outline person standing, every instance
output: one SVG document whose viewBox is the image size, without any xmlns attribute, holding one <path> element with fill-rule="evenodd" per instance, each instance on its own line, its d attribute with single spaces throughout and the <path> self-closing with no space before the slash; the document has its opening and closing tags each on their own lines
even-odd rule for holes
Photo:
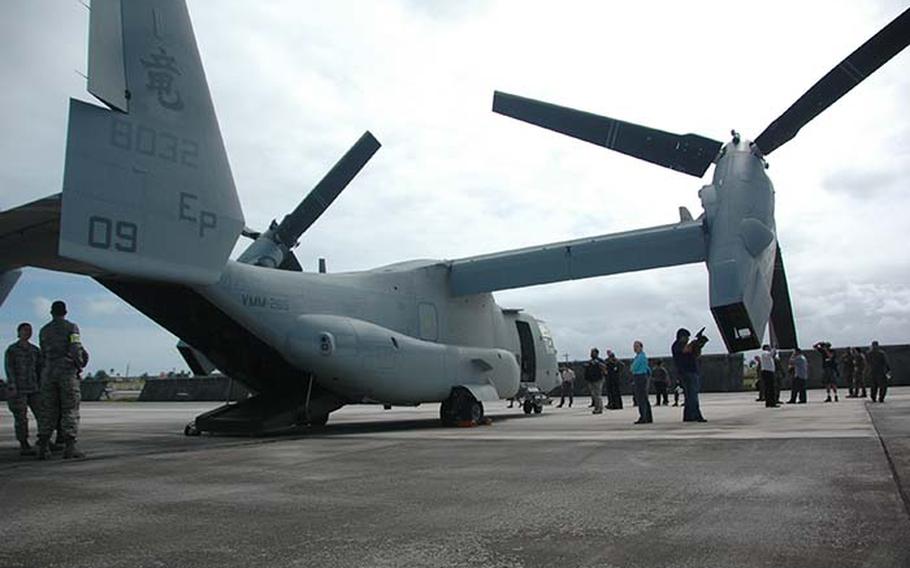
<svg viewBox="0 0 910 568">
<path fill-rule="evenodd" d="M 888 378 L 891 370 L 889 359 L 885 353 L 880 347 L 878 341 L 873 341 L 866 357 L 869 369 L 871 402 L 876 402 L 883 403 L 886 395 Z"/>
<path fill-rule="evenodd" d="M 611 350 L 607 350 L 608 357 L 605 362 L 607 401 L 607 408 L 613 410 L 622 409 L 623 405 L 620 385 L 622 372 L 624 368 L 624 364 L 619 360 Z"/>
<path fill-rule="evenodd" d="M 584 370 L 584 377 L 588 385 L 594 409 L 592 414 L 603 414 L 603 408 L 602 391 L 604 379 L 604 362 L 599 356 L 599 350 L 593 347 L 590 352 L 590 359 L 585 363 Z"/>
<path fill-rule="evenodd" d="M 861 348 L 857 347 L 854 350 L 854 379 L 856 383 L 855 389 L 860 398 L 866 398 L 866 380 L 867 362 L 866 357 Z"/>
<path fill-rule="evenodd" d="M 792 374 L 791 396 L 787 404 L 805 404 L 807 399 L 806 393 L 808 377 L 808 361 L 801 349 L 797 348 L 794 348 L 789 364 Z"/>
<path fill-rule="evenodd" d="M 685 396 L 683 408 L 683 422 L 707 422 L 700 410 L 699 392 L 701 380 L 697 364 L 697 360 L 707 339 L 700 333 L 690 342 L 690 332 L 684 328 L 677 330 L 676 340 L 672 345 L 671 350 L 676 368 L 682 382 Z"/>
<path fill-rule="evenodd" d="M 654 383 L 656 395 L 656 400 L 655 405 L 660 407 L 662 399 L 664 407 L 668 405 L 668 399 L 669 377 L 668 373 L 661 360 L 658 360 L 652 370 L 652 378 Z"/>
<path fill-rule="evenodd" d="M 756 371 L 756 380 L 755 387 L 758 391 L 758 395 L 755 401 L 762 402 L 765 400 L 764 392 L 765 394 L 765 384 L 762 378 L 761 360 L 760 356 L 756 355 L 753 360 Z"/>
<path fill-rule="evenodd" d="M 85 457 L 83 453 L 76 447 L 79 417 L 79 405 L 81 397 L 78 374 L 84 365 L 87 356 L 82 345 L 78 326 L 65 318 L 67 311 L 65 303 L 58 300 L 51 305 L 52 321 L 41 328 L 39 335 L 39 343 L 44 359 L 44 375 L 41 385 L 41 409 L 39 420 L 38 459 L 47 459 L 48 447 L 50 436 L 60 417 L 60 428 L 64 437 L 65 446 L 63 455 L 65 459 Z"/>
<path fill-rule="evenodd" d="M 841 369 L 843 369 L 844 381 L 848 388 L 848 393 L 847 398 L 857 398 L 858 394 L 855 382 L 855 359 L 853 349 L 848 347 L 844 351 L 841 357 Z"/>
<path fill-rule="evenodd" d="M 837 381 L 838 370 L 836 357 L 830 343 L 826 342 L 818 342 L 813 346 L 822 355 L 823 382 L 825 386 L 827 397 L 824 403 L 832 402 L 831 396 L 832 390 L 834 394 L 834 401 L 838 402 Z"/>
<path fill-rule="evenodd" d="M 575 375 L 574 371 L 568 363 L 563 366 L 561 372 L 561 397 L 560 402 L 557 407 L 564 407 L 565 398 L 568 397 L 569 401 L 568 405 L 571 409 L 573 403 L 574 393 L 574 385 Z"/>
<path fill-rule="evenodd" d="M 682 380 L 677 372 L 674 382 L 674 386 L 673 390 L 674 396 L 674 402 L 673 406 L 678 408 L 679 404 L 679 399 L 681 395 L 684 395 L 684 388 L 682 384 Z"/>
<path fill-rule="evenodd" d="M 15 435 L 20 445 L 20 455 L 26 456 L 35 455 L 35 451 L 28 442 L 28 409 L 30 408 L 37 423 L 40 415 L 40 400 L 39 391 L 42 368 L 41 350 L 30 342 L 33 332 L 31 324 L 23 322 L 17 326 L 17 340 L 6 349 L 4 361 L 7 380 L 7 402 L 9 410 L 13 414 Z"/>
<path fill-rule="evenodd" d="M 634 424 L 643 424 L 652 423 L 653 419 L 649 397 L 649 384 L 651 372 L 646 355 L 643 350 L 643 345 L 641 341 L 636 340 L 633 344 L 633 349 L 635 355 L 631 363 L 631 370 L 633 379 L 635 398 L 638 403 L 639 418 Z"/>
<path fill-rule="evenodd" d="M 774 408 L 780 406 L 777 402 L 776 385 L 775 375 L 776 369 L 776 361 L 775 354 L 770 345 L 766 344 L 762 346 L 762 350 L 759 355 L 761 372 L 761 378 L 764 391 L 765 406 L 768 408 Z"/>
</svg>

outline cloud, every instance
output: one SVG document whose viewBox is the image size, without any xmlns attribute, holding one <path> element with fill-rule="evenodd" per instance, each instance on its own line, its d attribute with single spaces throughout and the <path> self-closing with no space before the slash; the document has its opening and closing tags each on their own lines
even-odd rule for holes
<svg viewBox="0 0 910 568">
<path fill-rule="evenodd" d="M 35 317 L 43 319 L 49 317 L 52 300 L 46 297 L 40 296 L 36 296 L 31 299 L 31 304 L 33 309 L 33 313 Z"/>
<path fill-rule="evenodd" d="M 125 313 L 126 307 L 121 300 L 110 296 L 101 296 L 86 299 L 84 306 L 88 313 L 93 316 L 107 316 Z"/>
<path fill-rule="evenodd" d="M 653 4 L 509 2 L 270 2 L 261 6 L 241 0 L 214 3 L 195 0 L 188 3 L 247 224 L 262 229 L 291 210 L 366 128 L 378 136 L 384 147 L 302 239 L 298 254 L 304 267 L 315 268 L 317 257 L 327 257 L 330 271 L 360 270 L 412 258 L 453 258 L 673 222 L 680 204 L 699 214 L 698 188 L 707 183 L 489 112 L 494 88 L 676 132 L 693 132 L 723 140 L 734 126 L 752 138 L 834 65 L 902 10 L 894 1 L 830 5 L 825 2 L 767 3 L 758 11 L 743 6 L 719 13 L 713 3 L 663 3 L 655 20 Z M 800 131 L 798 137 L 772 154 L 770 174 L 776 185 L 777 221 L 801 337 L 846 342 L 873 336 L 906 342 L 906 288 L 910 273 L 903 240 L 910 195 L 903 191 L 908 152 L 905 105 L 910 96 L 910 58 L 904 52 Z M 0 59 L 0 73 L 9 83 L 0 94 L 0 184 L 4 188 L 0 207 L 9 208 L 60 190 L 69 96 L 87 100 L 84 80 L 73 70 L 86 70 L 87 11 L 79 5 L 37 0 L 10 4 L 0 22 L 7 57 Z M 497 293 L 500 305 L 522 307 L 548 321 L 560 351 L 581 357 L 592 344 L 627 349 L 634 337 L 643 339 L 652 353 L 662 354 L 676 327 L 708 325 L 712 350 L 723 349 L 711 325 L 704 266 L 695 265 Z M 0 324 L 47 314 L 50 303 L 36 304 L 36 298 L 67 298 L 77 322 L 101 340 L 93 344 L 93 357 L 119 369 L 128 360 L 151 371 L 181 365 L 168 334 L 88 279 L 29 270 L 0 312 Z M 776 41 L 763 43 L 760 56 L 742 48 L 766 36 L 773 29 Z M 826 13 L 825 26 L 816 26 L 818 13 Z"/>
</svg>

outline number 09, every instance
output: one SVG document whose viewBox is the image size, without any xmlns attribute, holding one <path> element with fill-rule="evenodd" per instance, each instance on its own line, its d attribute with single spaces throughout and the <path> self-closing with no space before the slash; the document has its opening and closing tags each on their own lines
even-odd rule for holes
<svg viewBox="0 0 910 568">
<path fill-rule="evenodd" d="M 105 217 L 97 216 L 89 217 L 88 243 L 91 247 L 106 250 L 113 248 L 118 251 L 132 253 L 137 251 L 138 229 L 136 224 L 124 221 L 113 221 Z"/>
</svg>

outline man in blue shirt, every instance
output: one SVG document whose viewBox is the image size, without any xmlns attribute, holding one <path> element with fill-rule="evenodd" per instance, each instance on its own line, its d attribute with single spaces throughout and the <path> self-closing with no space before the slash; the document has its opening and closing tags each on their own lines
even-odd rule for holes
<svg viewBox="0 0 910 568">
<path fill-rule="evenodd" d="M 707 339 L 700 333 L 693 341 L 689 343 L 690 333 L 686 328 L 681 328 L 677 331 L 676 339 L 671 348 L 674 363 L 682 382 L 685 395 L 683 418 L 683 422 L 707 422 L 700 412 L 699 397 L 701 379 L 698 371 L 697 360 Z"/>
<path fill-rule="evenodd" d="M 643 350 L 643 346 L 642 342 L 636 340 L 633 344 L 633 350 L 636 354 L 631 363 L 631 371 L 633 375 L 635 398 L 638 402 L 637 406 L 639 411 L 639 420 L 634 424 L 645 424 L 653 422 L 652 412 L 648 396 L 650 376 L 651 372 L 646 355 Z"/>
</svg>

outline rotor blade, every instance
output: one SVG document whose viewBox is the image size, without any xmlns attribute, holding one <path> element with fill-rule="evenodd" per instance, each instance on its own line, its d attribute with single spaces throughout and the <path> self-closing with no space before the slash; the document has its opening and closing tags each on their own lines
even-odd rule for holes
<svg viewBox="0 0 910 568">
<path fill-rule="evenodd" d="M 722 144 L 717 141 L 694 134 L 679 135 L 573 109 L 501 92 L 495 91 L 492 111 L 533 124 L 674 170 L 698 177 L 702 176 L 713 161 Z"/>
<path fill-rule="evenodd" d="M 784 349 L 792 349 L 798 346 L 795 324 L 786 276 L 780 247 L 778 244 L 771 287 L 772 307 L 770 321 L 771 342 L 774 347 Z"/>
<path fill-rule="evenodd" d="M 794 137 L 802 127 L 813 119 L 907 46 L 910 41 L 910 9 L 907 9 L 830 71 L 815 84 L 755 139 L 755 143 L 766 156 Z"/>
<path fill-rule="evenodd" d="M 282 243 L 291 248 L 298 239 L 319 217 L 332 203 L 376 152 L 381 145 L 368 130 L 359 139 L 332 168 L 294 210 L 283 219 L 276 231 Z"/>
</svg>

